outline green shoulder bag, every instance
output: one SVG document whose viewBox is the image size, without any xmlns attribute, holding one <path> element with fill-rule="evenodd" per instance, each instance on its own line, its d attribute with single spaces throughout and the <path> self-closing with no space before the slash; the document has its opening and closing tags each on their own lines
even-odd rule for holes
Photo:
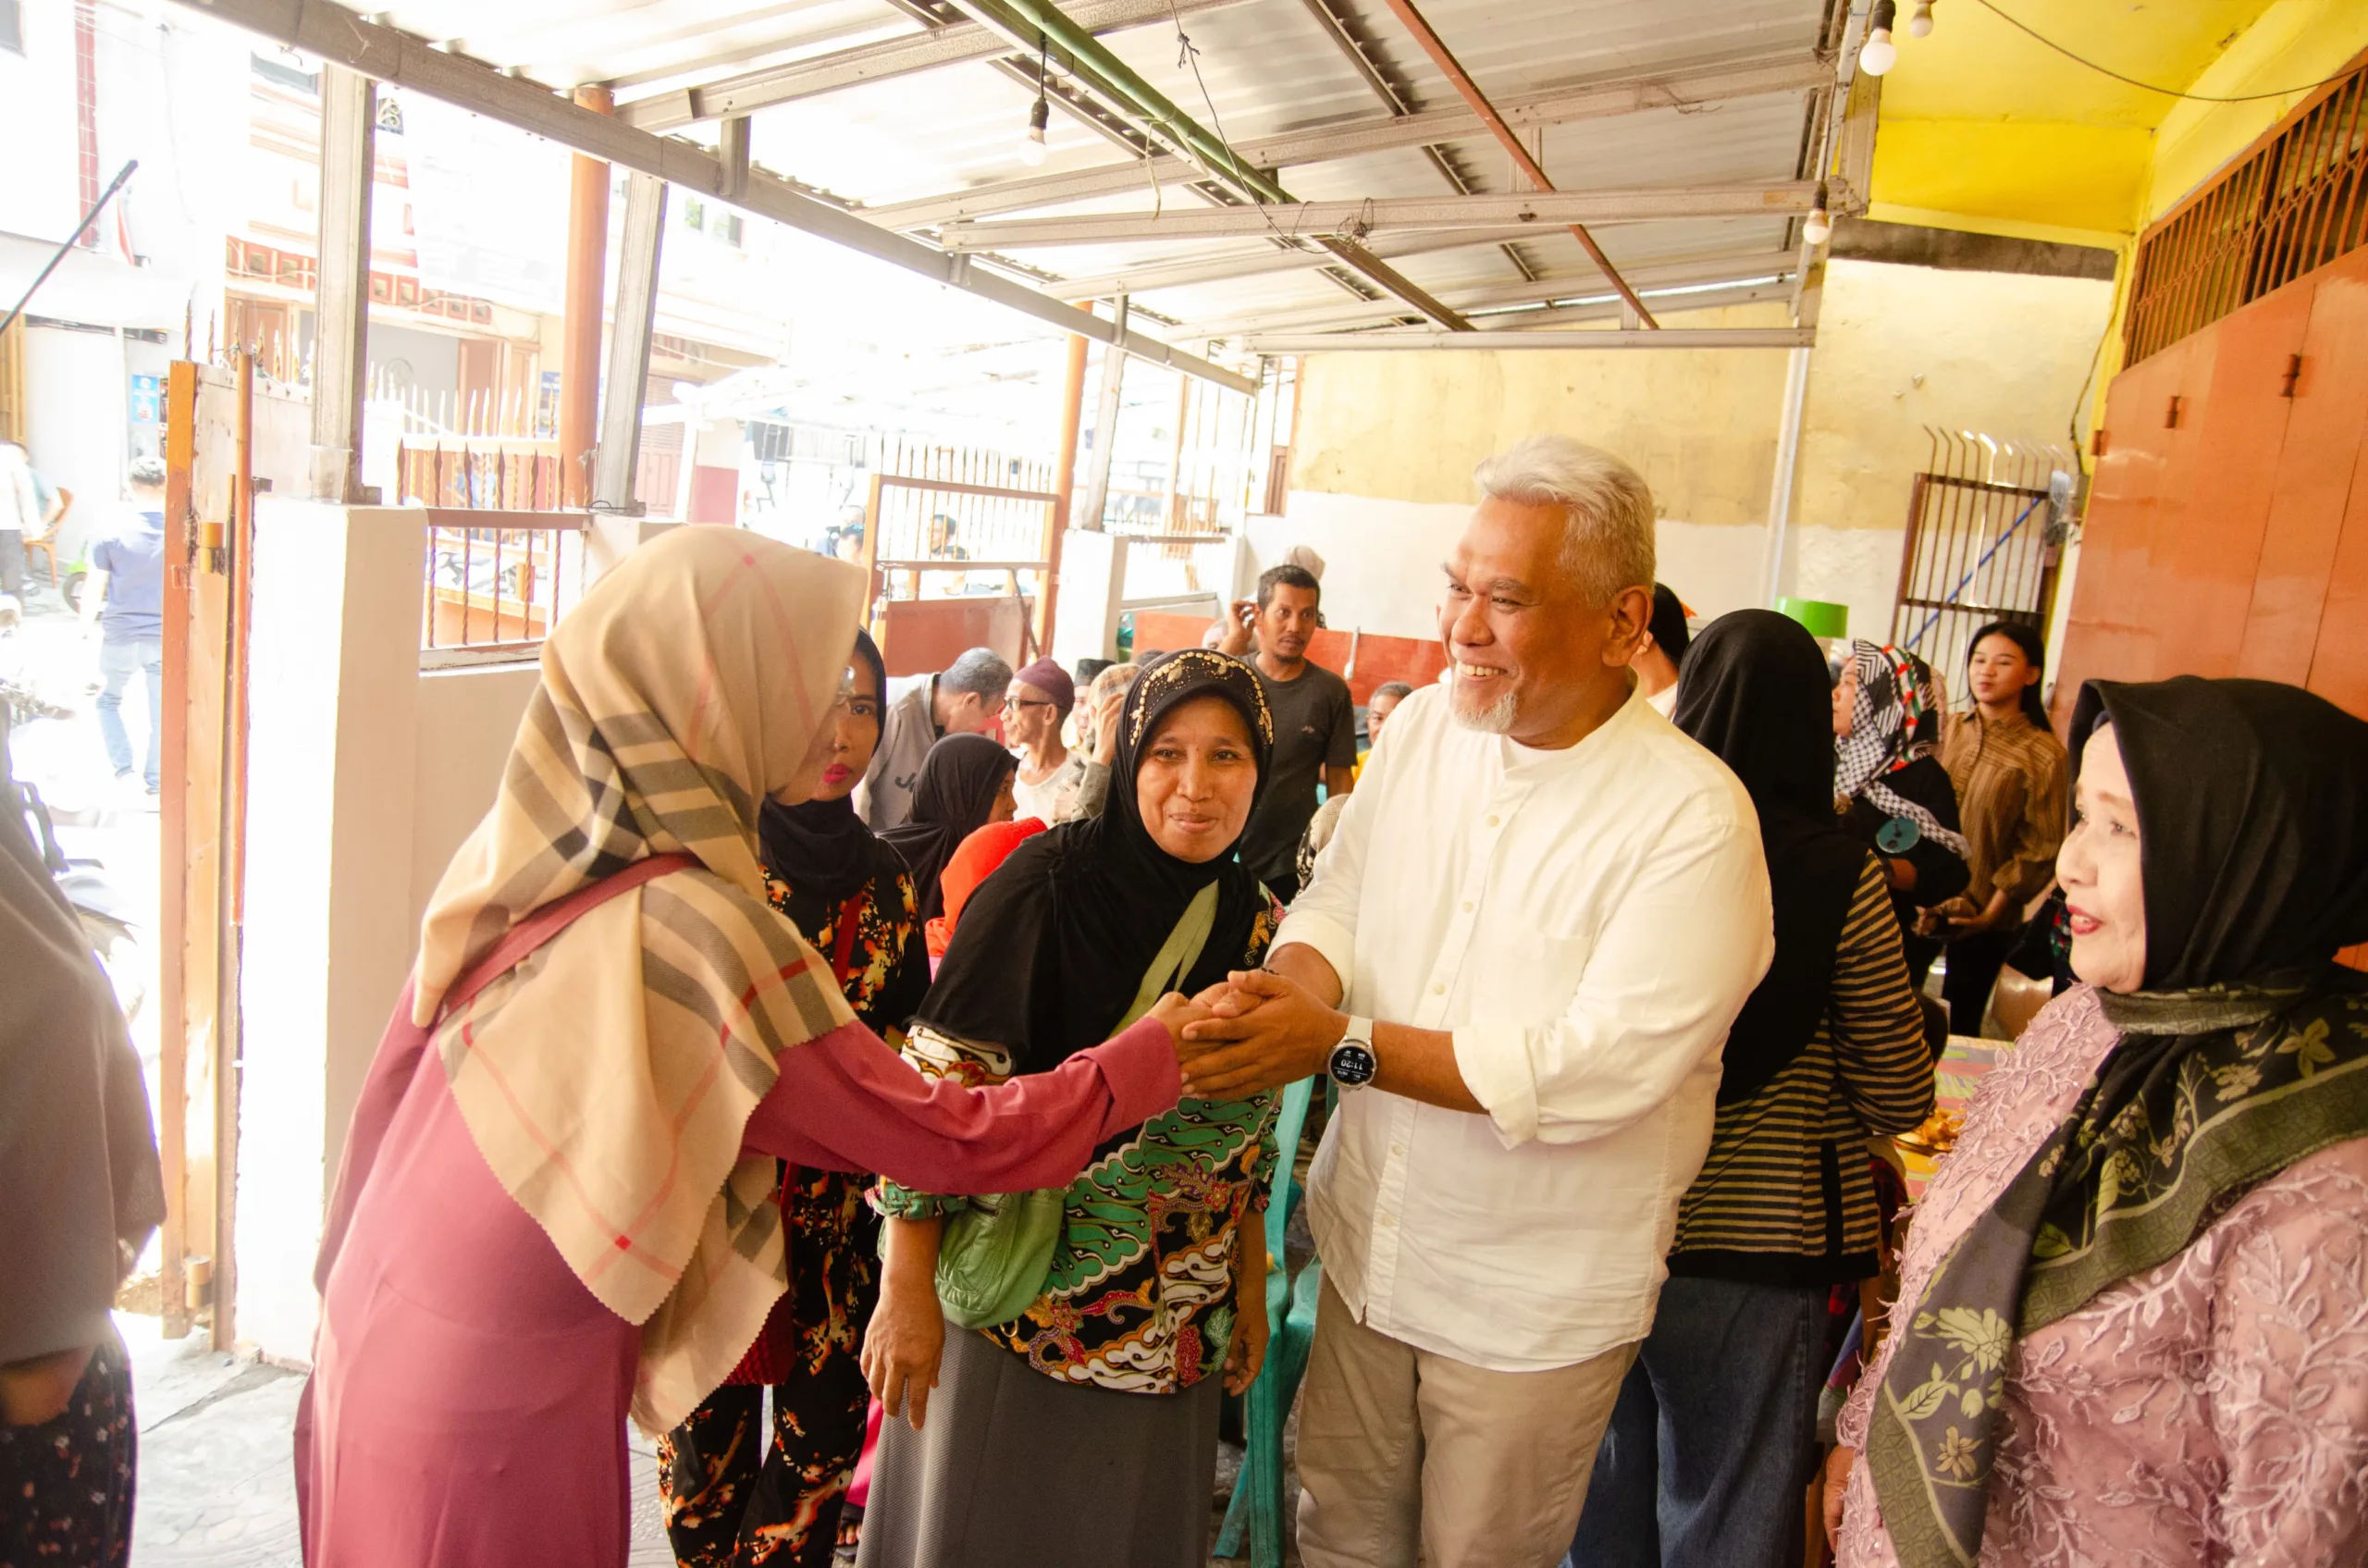
<svg viewBox="0 0 2368 1568">
<path fill-rule="evenodd" d="M 1062 1228 L 1067 1188 L 975 1197 L 944 1222 L 935 1278 L 936 1289 L 948 1323 L 965 1329 L 983 1328 L 1016 1320 L 1042 1292 Z M 1197 962 L 1213 925 L 1217 889 L 1213 882 L 1195 895 L 1146 972 L 1135 998 L 1113 1035 L 1137 1022 L 1166 993 L 1178 985 Z"/>
</svg>

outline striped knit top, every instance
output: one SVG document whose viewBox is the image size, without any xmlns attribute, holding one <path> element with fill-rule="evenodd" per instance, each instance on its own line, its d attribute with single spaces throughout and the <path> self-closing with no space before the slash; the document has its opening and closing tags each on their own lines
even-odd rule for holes
<svg viewBox="0 0 2368 1568">
<path fill-rule="evenodd" d="M 1870 1278 L 1877 1272 L 1878 1211 L 1865 1143 L 1868 1136 L 1910 1130 L 1930 1112 L 1935 1075 L 1919 1009 L 1909 985 L 1887 883 L 1870 853 L 1860 877 L 1837 949 L 1831 1003 L 1825 1020 L 1801 1054 L 1753 1097 L 1719 1107 L 1706 1164 L 1681 1201 L 1675 1241 L 1667 1265 L 1672 1274 L 1778 1284 L 1818 1285 Z"/>
<path fill-rule="evenodd" d="M 1972 880 L 1967 895 L 1978 905 L 1986 904 L 1995 889 L 2005 891 L 2014 914 L 2043 890 L 2054 874 L 2054 861 L 2068 828 L 2067 752 L 2054 733 L 2016 711 L 2003 719 L 1988 719 L 1978 710 L 1949 716 L 1943 728 L 1942 760 L 1958 793 L 1960 821 L 1970 848 Z"/>
</svg>

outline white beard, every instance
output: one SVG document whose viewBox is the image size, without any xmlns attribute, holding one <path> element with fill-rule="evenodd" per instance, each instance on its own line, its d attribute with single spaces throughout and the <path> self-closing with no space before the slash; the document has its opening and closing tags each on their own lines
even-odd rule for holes
<svg viewBox="0 0 2368 1568">
<path fill-rule="evenodd" d="M 1495 702 L 1485 707 L 1476 707 L 1467 700 L 1462 678 L 1451 677 L 1449 694 L 1449 704 L 1452 719 L 1459 726 L 1483 733 L 1500 735 L 1509 734 L 1518 717 L 1518 694 L 1510 690 Z"/>
</svg>

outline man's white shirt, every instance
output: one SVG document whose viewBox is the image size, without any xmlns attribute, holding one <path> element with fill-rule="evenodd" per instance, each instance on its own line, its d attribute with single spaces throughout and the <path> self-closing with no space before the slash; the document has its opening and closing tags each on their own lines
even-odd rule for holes
<svg viewBox="0 0 2368 1568">
<path fill-rule="evenodd" d="M 1744 788 L 1720 759 L 1679 732 L 1638 695 L 1575 747 L 1544 751 L 1456 725 L 1437 686 L 1405 698 L 1370 758 L 1334 836 L 1276 938 L 1321 951 L 1345 982 L 1347 1012 L 1451 1033 L 1461 1076 L 1488 1116 L 1449 1111 L 1371 1089 L 1344 1093 L 1311 1173 L 1311 1220 L 1328 1278 L 1363 1323 L 1412 1345 L 1498 1371 L 1561 1367 L 1646 1336 L 1683 1195 L 1708 1151 L 1726 1031 L 1773 956 L 1770 891 L 1755 811 Z"/>
</svg>

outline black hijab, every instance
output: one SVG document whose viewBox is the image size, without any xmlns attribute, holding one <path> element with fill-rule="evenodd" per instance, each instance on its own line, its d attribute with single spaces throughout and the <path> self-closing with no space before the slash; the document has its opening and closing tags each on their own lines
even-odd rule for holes
<svg viewBox="0 0 2368 1568">
<path fill-rule="evenodd" d="M 1806 628 L 1770 610 L 1744 610 L 1720 617 L 1692 641 L 1679 683 L 1672 719 L 1679 728 L 1720 758 L 1744 784 L 1755 805 L 1770 874 L 1775 951 L 1769 971 L 1746 1000 L 1729 1033 L 1718 1101 L 1727 1105 L 1750 1097 L 1790 1064 L 1811 1041 L 1828 1011 L 1840 934 L 1869 852 L 1842 826 L 1834 809 L 1832 696 L 1824 656 Z"/>
<path fill-rule="evenodd" d="M 1262 793 L 1269 772 L 1274 724 L 1263 691 L 1251 666 L 1222 653 L 1190 648 L 1146 662 L 1126 698 L 1108 806 L 1101 817 L 1062 824 L 1020 845 L 968 901 L 919 1020 L 962 1040 L 1002 1046 L 1013 1054 L 1016 1072 L 1043 1071 L 1107 1038 L 1130 1005 L 1151 963 L 1199 891 L 1215 882 L 1219 898 L 1210 934 L 1181 988 L 1190 994 L 1261 960 L 1271 904 L 1260 882 L 1235 858 L 1239 840 L 1209 862 L 1184 862 L 1161 849 L 1141 818 L 1134 782 L 1146 747 L 1169 710 L 1202 697 L 1218 696 L 1239 710 L 1250 734 Z"/>
<path fill-rule="evenodd" d="M 923 927 L 943 910 L 941 879 L 944 868 L 962 841 L 986 823 L 1004 782 L 1017 772 L 1018 759 L 990 736 L 957 733 L 940 739 L 928 753 L 916 784 L 911 819 L 880 835 L 902 855 L 914 879 L 918 918 Z"/>
<path fill-rule="evenodd" d="M 881 843 L 855 809 L 851 794 L 834 800 L 810 800 L 792 807 L 768 800 L 759 814 L 758 830 L 762 858 L 769 872 L 791 887 L 785 912 L 801 932 L 819 932 L 829 924 L 832 911 L 875 877 L 881 864 Z M 884 707 L 886 680 L 882 654 L 867 631 L 857 629 L 852 657 L 862 661 L 871 671 L 877 707 Z M 875 746 L 881 721 L 875 716 Z"/>
<path fill-rule="evenodd" d="M 2245 1191 L 2321 1149 L 2368 1136 L 2368 977 L 2332 964 L 2337 950 L 2368 936 L 2368 723 L 2297 687 L 2264 681 L 2182 678 L 2150 684 L 2092 683 L 2082 689 L 2071 733 L 2075 769 L 2099 723 L 2110 721 L 2139 818 L 2147 955 L 2142 990 L 2096 995 L 2118 1039 L 2072 1107 L 1935 1271 L 1914 1312 L 1893 1314 L 1898 1343 L 1877 1397 L 1866 1452 L 1887 1525 L 1906 1568 L 1967 1562 L 1980 1557 L 2002 1401 L 1985 1377 L 2011 1359 L 2014 1340 L 2059 1321 L 2115 1284 L 2178 1256 Z M 1969 1334 L 1981 1344 L 1980 1365 L 1967 1356 Z"/>
<path fill-rule="evenodd" d="M 2227 985 L 2323 963 L 2343 945 L 2368 938 L 2368 723 L 2306 690 L 2278 682 L 2188 677 L 2146 684 L 2091 682 L 2082 689 L 2070 733 L 2074 780 L 2087 742 L 2100 722 L 2112 721 L 2140 820 L 2148 955 L 2144 985 L 2149 993 Z"/>
</svg>

